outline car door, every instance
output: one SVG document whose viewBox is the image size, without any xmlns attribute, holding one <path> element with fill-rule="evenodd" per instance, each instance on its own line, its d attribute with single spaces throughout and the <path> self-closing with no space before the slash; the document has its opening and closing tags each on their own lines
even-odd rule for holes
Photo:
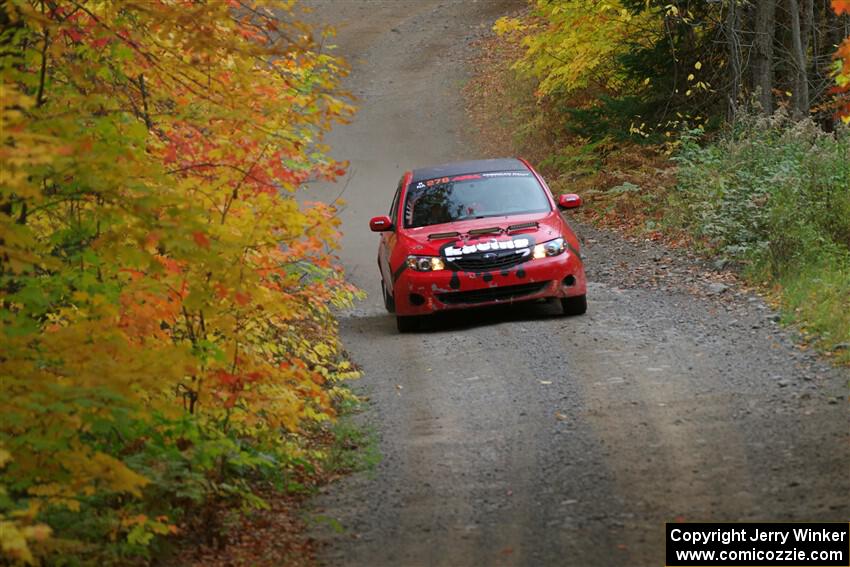
<svg viewBox="0 0 850 567">
<path fill-rule="evenodd" d="M 390 259 L 393 250 L 398 240 L 397 235 L 399 219 L 398 213 L 402 191 L 406 177 L 406 174 L 399 182 L 390 208 L 389 215 L 394 227 L 392 230 L 381 233 L 381 238 L 379 248 L 378 262 L 382 277 L 387 286 L 387 290 L 391 294 L 393 293 L 392 286 L 393 282 L 392 271 L 390 264 Z"/>
</svg>

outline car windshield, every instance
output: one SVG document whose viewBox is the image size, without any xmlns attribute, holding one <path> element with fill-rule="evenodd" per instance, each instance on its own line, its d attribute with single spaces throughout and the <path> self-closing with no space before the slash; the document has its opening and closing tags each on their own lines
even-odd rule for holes
<svg viewBox="0 0 850 567">
<path fill-rule="evenodd" d="M 407 229 L 468 219 L 551 211 L 550 204 L 541 186 L 529 171 L 509 171 L 472 174 L 438 178 L 416 182 L 407 192 L 404 211 L 404 224 Z"/>
</svg>

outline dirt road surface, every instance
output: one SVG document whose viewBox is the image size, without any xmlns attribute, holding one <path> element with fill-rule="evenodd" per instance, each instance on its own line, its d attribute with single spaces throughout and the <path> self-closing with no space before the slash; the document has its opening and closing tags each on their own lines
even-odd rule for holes
<svg viewBox="0 0 850 567">
<path fill-rule="evenodd" d="M 366 226 L 370 216 L 386 213 L 398 179 L 406 168 L 476 157 L 475 133 L 466 130 L 460 93 L 473 40 L 485 33 L 495 19 L 521 4 L 512 0 L 313 0 L 313 19 L 339 26 L 338 48 L 354 65 L 347 87 L 360 98 L 360 111 L 353 124 L 338 129 L 329 139 L 336 157 L 351 160 L 351 179 L 346 190 L 341 257 L 352 279 L 370 295 L 341 320 L 347 348 L 366 373 L 356 390 L 370 398 L 370 410 L 358 419 L 374 429 L 383 459 L 373 472 L 356 474 L 332 486 L 314 502 L 315 536 L 324 543 L 322 561 L 329 565 L 663 565 L 663 521 L 846 521 L 850 516 L 850 417 L 845 397 L 848 375 L 796 348 L 761 299 L 715 281 L 693 260 L 577 224 L 588 258 L 590 312 L 582 318 L 560 318 L 554 306 L 518 306 L 442 318 L 423 332 L 400 336 L 381 303 L 375 257 L 378 239 Z M 311 187 L 309 197 L 333 201 L 343 185 Z"/>
</svg>

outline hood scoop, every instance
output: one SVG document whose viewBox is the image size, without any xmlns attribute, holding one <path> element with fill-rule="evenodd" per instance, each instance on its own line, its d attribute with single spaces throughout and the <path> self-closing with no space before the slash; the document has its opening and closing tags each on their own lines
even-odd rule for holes
<svg viewBox="0 0 850 567">
<path fill-rule="evenodd" d="M 429 240 L 435 240 L 456 238 L 460 237 L 460 233 L 455 231 L 451 232 L 435 233 L 427 235 Z"/>
<path fill-rule="evenodd" d="M 508 226 L 507 231 L 509 233 L 524 230 L 533 229 L 535 230 L 539 228 L 539 224 L 534 221 L 530 221 L 532 222 L 521 223 Z"/>
<path fill-rule="evenodd" d="M 520 231 L 531 230 L 535 230 L 539 228 L 539 223 L 534 221 L 521 223 L 508 226 L 506 229 L 499 226 L 472 229 L 467 232 L 465 236 L 473 238 L 488 235 L 497 235 L 505 233 L 509 234 Z M 447 232 L 433 233 L 428 235 L 428 240 L 458 239 L 463 236 L 460 232 L 454 231 Z"/>
<path fill-rule="evenodd" d="M 503 231 L 502 227 L 492 227 L 477 229 L 473 229 L 468 231 L 468 236 L 477 236 L 491 234 L 501 234 Z"/>
</svg>

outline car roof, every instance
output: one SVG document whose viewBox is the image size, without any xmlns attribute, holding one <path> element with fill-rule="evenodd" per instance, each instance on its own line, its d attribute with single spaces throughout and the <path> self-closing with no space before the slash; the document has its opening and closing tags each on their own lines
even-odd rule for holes
<svg viewBox="0 0 850 567">
<path fill-rule="evenodd" d="M 523 170 L 528 171 L 528 167 L 521 160 L 514 158 L 496 158 L 494 159 L 486 159 L 456 162 L 415 169 L 412 172 L 412 177 L 411 182 L 416 182 L 446 176 L 452 176 L 476 173 L 492 172 L 497 171 L 516 171 Z"/>
</svg>

